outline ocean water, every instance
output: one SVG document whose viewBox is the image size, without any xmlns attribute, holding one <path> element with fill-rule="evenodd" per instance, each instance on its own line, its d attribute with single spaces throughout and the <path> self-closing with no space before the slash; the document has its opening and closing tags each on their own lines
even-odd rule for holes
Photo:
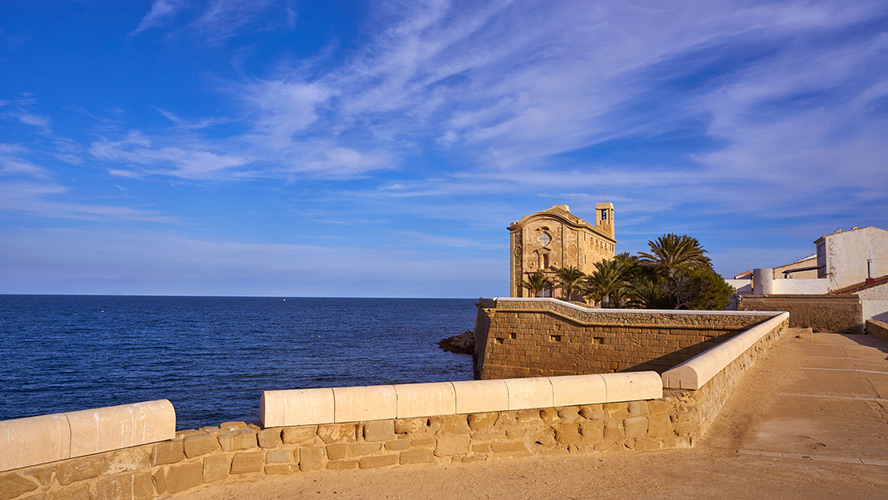
<svg viewBox="0 0 888 500">
<path fill-rule="evenodd" d="M 472 379 L 471 356 L 444 352 L 437 347 L 437 341 L 473 328 L 476 310 L 472 299 L 381 299 L 92 296 L 0 296 L 0 420 L 168 398 L 176 408 L 178 429 L 195 428 L 232 420 L 258 421 L 260 393 L 267 390 L 425 382 Z"/>
</svg>

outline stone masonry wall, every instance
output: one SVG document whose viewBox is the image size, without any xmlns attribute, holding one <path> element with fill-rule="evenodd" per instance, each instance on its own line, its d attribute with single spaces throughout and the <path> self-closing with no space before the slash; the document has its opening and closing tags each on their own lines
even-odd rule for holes
<svg viewBox="0 0 888 500">
<path fill-rule="evenodd" d="M 738 309 L 744 311 L 785 311 L 790 313 L 790 327 L 809 328 L 827 332 L 860 334 L 864 332 L 863 315 L 863 307 L 859 297 L 855 295 L 779 295 L 761 296 L 747 295 L 742 297 L 738 304 Z"/>
<path fill-rule="evenodd" d="M 742 354 L 736 358 L 698 390 L 680 390 L 664 389 L 664 398 L 673 398 L 677 401 L 679 413 L 687 416 L 681 420 L 695 430 L 693 436 L 703 436 L 744 375 L 757 362 L 764 357 L 773 345 L 781 338 L 788 328 L 788 321 L 783 321 L 780 325 L 765 335 Z M 684 427 L 678 426 L 677 431 L 685 431 Z"/>
<path fill-rule="evenodd" d="M 488 379 L 654 370 L 660 373 L 702 352 L 747 328 L 766 320 L 767 316 L 632 311 L 580 310 L 552 301 L 509 301 L 499 300 L 494 303 L 481 301 L 476 325 L 475 364 L 475 379 Z"/>
<path fill-rule="evenodd" d="M 362 469 L 493 460 L 498 457 L 673 448 L 689 447 L 698 434 L 694 424 L 693 401 L 681 393 L 655 400 L 457 415 L 262 429 L 239 422 L 225 423 L 218 427 L 179 432 L 173 440 L 0 473 L 0 498 L 5 500 L 44 499 L 151 499 L 214 484 L 257 479 L 267 476 L 322 470 Z"/>
<path fill-rule="evenodd" d="M 888 323 L 880 321 L 874 320 L 868 320 L 866 323 L 866 332 L 871 335 L 887 342 L 888 342 Z"/>
</svg>

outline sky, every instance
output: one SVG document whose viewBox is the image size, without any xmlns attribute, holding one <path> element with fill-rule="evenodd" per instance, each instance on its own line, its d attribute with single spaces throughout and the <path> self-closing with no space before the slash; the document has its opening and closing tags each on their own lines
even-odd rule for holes
<svg viewBox="0 0 888 500">
<path fill-rule="evenodd" d="M 575 215 L 593 221 L 596 202 L 614 203 L 618 253 L 646 251 L 648 241 L 668 232 L 696 236 L 722 276 L 788 263 L 814 253 L 814 239 L 840 228 L 888 225 L 888 2 L 877 1 L 448 1 L 156 0 L 152 1 L 36 0 L 0 3 L 0 293 L 432 297 L 507 296 L 509 288 L 509 223 L 557 204 L 568 204 Z"/>
</svg>

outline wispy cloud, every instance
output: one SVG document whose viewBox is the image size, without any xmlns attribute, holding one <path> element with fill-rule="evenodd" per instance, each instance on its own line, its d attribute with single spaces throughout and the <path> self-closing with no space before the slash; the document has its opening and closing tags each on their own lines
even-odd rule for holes
<svg viewBox="0 0 888 500">
<path fill-rule="evenodd" d="M 218 154 L 205 150 L 199 145 L 190 144 L 178 145 L 157 145 L 149 138 L 139 133 L 134 132 L 117 141 L 105 140 L 94 142 L 89 149 L 90 153 L 99 160 L 119 162 L 128 167 L 135 167 L 133 174 L 158 175 L 165 175 L 188 179 L 204 179 L 209 180 L 246 174 L 242 167 L 248 164 L 249 160 L 237 155 Z M 119 169 L 111 169 L 113 173 L 120 174 L 126 171 Z"/>
<path fill-rule="evenodd" d="M 151 7 L 150 11 L 143 17 L 138 26 L 129 36 L 135 35 L 143 31 L 160 26 L 175 16 L 185 5 L 185 0 L 155 0 Z"/>
</svg>

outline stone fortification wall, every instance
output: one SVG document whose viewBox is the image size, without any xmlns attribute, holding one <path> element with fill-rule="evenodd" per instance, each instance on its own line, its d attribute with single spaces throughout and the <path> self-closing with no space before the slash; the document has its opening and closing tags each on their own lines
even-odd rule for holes
<svg viewBox="0 0 888 500">
<path fill-rule="evenodd" d="M 881 339 L 888 342 L 888 323 L 880 321 L 874 320 L 868 320 L 866 323 L 866 333 L 873 336 Z"/>
<path fill-rule="evenodd" d="M 484 379 L 651 370 L 662 372 L 696 355 L 753 325 L 772 317 L 773 313 L 742 313 L 719 311 L 671 311 L 590 309 L 553 299 L 499 299 L 480 299 L 475 331 L 476 339 L 474 358 L 476 379 Z"/>
<path fill-rule="evenodd" d="M 742 296 L 738 304 L 738 309 L 742 311 L 785 311 L 790 313 L 790 327 L 810 328 L 828 332 L 862 334 L 864 330 L 863 317 L 863 308 L 860 298 L 855 295 L 777 295 L 763 296 L 747 295 Z"/>
</svg>

